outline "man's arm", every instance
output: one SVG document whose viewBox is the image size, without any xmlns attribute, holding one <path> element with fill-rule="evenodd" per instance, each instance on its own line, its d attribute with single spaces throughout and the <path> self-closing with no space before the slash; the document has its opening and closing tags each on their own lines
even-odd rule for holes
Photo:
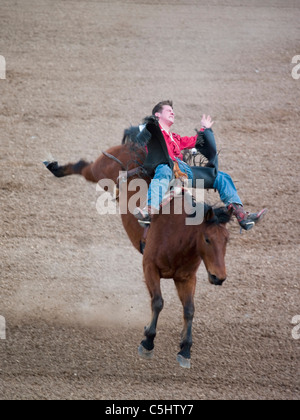
<svg viewBox="0 0 300 420">
<path fill-rule="evenodd" d="M 197 135 L 190 137 L 182 137 L 178 135 L 173 135 L 175 138 L 180 148 L 180 150 L 191 149 L 195 147 L 197 142 L 198 137 L 198 133 Z"/>
<path fill-rule="evenodd" d="M 190 149 L 195 148 L 198 138 L 198 133 L 196 136 L 190 137 L 181 137 L 178 135 L 176 135 L 176 139 L 178 142 L 181 150 Z M 213 125 L 215 121 L 212 121 L 211 117 L 204 114 L 203 114 L 201 122 L 201 128 L 200 132 L 204 132 L 206 129 L 210 129 Z"/>
<path fill-rule="evenodd" d="M 217 148 L 213 132 L 211 128 L 214 123 L 209 115 L 206 117 L 204 113 L 201 123 L 202 125 L 202 130 L 198 133 L 196 147 L 199 152 L 208 159 L 207 167 L 214 168 L 215 171 L 218 172 L 218 159 Z"/>
</svg>

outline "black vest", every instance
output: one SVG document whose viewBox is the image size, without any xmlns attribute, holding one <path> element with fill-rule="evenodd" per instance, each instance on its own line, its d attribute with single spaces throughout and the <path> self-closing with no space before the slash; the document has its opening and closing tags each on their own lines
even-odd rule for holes
<svg viewBox="0 0 300 420">
<path fill-rule="evenodd" d="M 128 140 L 143 147 L 147 146 L 148 152 L 147 156 L 143 165 L 146 168 L 150 175 L 153 175 L 157 166 L 164 164 L 168 165 L 173 170 L 174 164 L 169 155 L 166 143 L 158 122 L 155 117 L 150 117 L 145 119 L 145 127 L 141 132 L 139 127 L 132 127 L 124 132 L 123 144 Z M 204 179 L 204 189 L 212 189 L 214 185 L 218 172 L 218 157 L 215 139 L 212 129 L 207 129 L 203 132 L 199 131 L 196 146 L 197 150 L 209 161 L 204 167 L 196 166 L 191 167 L 194 177 L 193 182 L 193 186 L 196 187 L 196 179 Z"/>
</svg>

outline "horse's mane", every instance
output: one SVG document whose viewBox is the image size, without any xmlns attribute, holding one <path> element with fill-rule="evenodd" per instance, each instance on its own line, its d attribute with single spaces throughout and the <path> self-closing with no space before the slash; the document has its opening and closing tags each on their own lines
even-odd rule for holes
<svg viewBox="0 0 300 420">
<path fill-rule="evenodd" d="M 232 213 L 228 211 L 229 210 L 225 207 L 217 207 L 209 205 L 206 202 L 205 205 L 204 211 L 205 217 L 212 209 L 215 216 L 208 221 L 205 223 L 212 224 L 217 224 L 217 225 L 229 223 L 232 219 Z"/>
</svg>

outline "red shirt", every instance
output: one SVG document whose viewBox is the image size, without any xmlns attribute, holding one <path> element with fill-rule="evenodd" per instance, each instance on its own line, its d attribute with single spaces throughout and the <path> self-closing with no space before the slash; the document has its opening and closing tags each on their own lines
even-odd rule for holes
<svg viewBox="0 0 300 420">
<path fill-rule="evenodd" d="M 166 131 L 160 126 L 163 135 L 168 149 L 169 154 L 172 160 L 175 162 L 176 158 L 182 159 L 182 151 L 185 149 L 191 149 L 195 147 L 197 140 L 198 135 L 196 135 L 192 137 L 181 137 L 180 135 L 173 133 L 169 133 Z"/>
</svg>

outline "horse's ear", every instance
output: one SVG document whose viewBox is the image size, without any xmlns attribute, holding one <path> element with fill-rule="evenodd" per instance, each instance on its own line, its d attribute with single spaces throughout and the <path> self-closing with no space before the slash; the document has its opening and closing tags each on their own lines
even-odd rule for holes
<svg viewBox="0 0 300 420">
<path fill-rule="evenodd" d="M 210 222 L 215 216 L 215 214 L 213 208 L 210 208 L 205 215 L 204 220 L 206 222 Z"/>
</svg>

